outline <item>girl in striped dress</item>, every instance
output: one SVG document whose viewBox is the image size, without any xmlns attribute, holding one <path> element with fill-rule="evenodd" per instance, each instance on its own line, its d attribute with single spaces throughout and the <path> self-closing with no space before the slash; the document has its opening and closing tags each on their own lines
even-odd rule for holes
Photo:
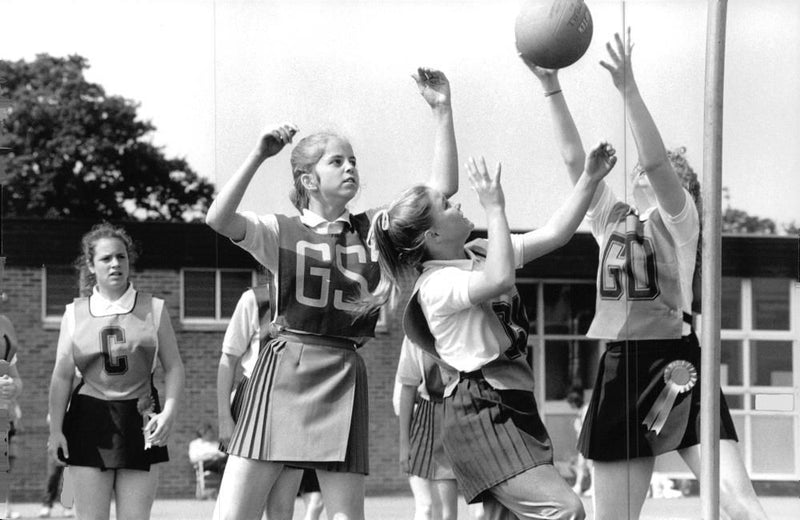
<svg viewBox="0 0 800 520">
<path fill-rule="evenodd" d="M 378 267 L 366 245 L 371 212 L 352 215 L 346 207 L 360 189 L 360 179 L 352 146 L 343 136 L 323 132 L 303 138 L 293 149 L 291 159 L 294 184 L 293 203 L 301 214 L 298 218 L 275 214 L 261 215 L 236 211 L 247 187 L 262 162 L 280 152 L 299 130 L 293 124 L 283 124 L 266 131 L 246 161 L 223 187 L 208 212 L 207 223 L 218 232 L 233 240 L 273 273 L 276 298 L 269 342 L 261 351 L 243 395 L 241 410 L 228 449 L 230 456 L 220 488 L 215 518 L 242 520 L 260 518 L 265 499 L 285 467 L 316 469 L 328 517 L 349 520 L 363 519 L 364 477 L 368 472 L 366 368 L 357 350 L 373 335 L 378 312 L 363 316 L 357 302 L 378 284 Z M 457 189 L 457 161 L 448 81 L 442 72 L 419 68 L 415 76 L 421 94 L 432 108 L 436 125 L 433 172 L 429 185 L 449 195 Z"/>
<path fill-rule="evenodd" d="M 588 156 L 583 175 L 568 199 L 544 227 L 522 235 L 511 235 L 505 213 L 505 200 L 500 184 L 500 165 L 490 177 L 483 159 L 467 163 L 470 180 L 487 217 L 488 240 L 465 243 L 474 225 L 440 193 L 423 186 L 407 190 L 385 210 L 376 215 L 372 227 L 382 273 L 381 282 L 370 303 L 376 306 L 390 297 L 409 270 L 421 270 L 404 315 L 404 330 L 411 340 L 459 374 L 446 384 L 443 443 L 462 492 L 469 503 L 483 501 L 487 519 L 513 515 L 520 518 L 581 519 L 585 516 L 582 503 L 552 464 L 552 445 L 537 410 L 531 366 L 527 362 L 528 320 L 514 281 L 516 268 L 566 243 L 579 224 L 600 181 L 616 163 L 613 147 L 601 142 Z"/>
<path fill-rule="evenodd" d="M 444 451 L 441 435 L 444 411 L 443 396 L 445 378 L 454 374 L 448 370 L 444 376 L 435 358 L 424 352 L 406 337 L 403 341 L 396 376 L 396 383 L 400 385 L 398 409 L 399 427 L 399 459 L 401 470 L 409 476 L 409 483 L 415 499 L 415 511 L 414 520 L 454 520 L 457 516 L 457 485 L 451 464 Z"/>
</svg>

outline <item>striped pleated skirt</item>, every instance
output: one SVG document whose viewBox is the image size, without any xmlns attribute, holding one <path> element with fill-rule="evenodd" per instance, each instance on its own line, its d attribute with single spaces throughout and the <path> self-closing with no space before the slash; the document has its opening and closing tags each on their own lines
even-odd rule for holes
<svg viewBox="0 0 800 520">
<path fill-rule="evenodd" d="M 546 429 L 538 413 L 538 409 L 532 392 L 517 390 L 495 390 L 483 379 L 462 377 L 452 395 L 445 400 L 445 413 L 443 441 L 446 454 L 450 458 L 459 487 L 468 503 L 479 502 L 490 488 L 533 467 L 553 462 L 552 444 Z"/>
<path fill-rule="evenodd" d="M 283 463 L 294 467 L 368 474 L 368 414 L 367 373 L 363 360 L 352 344 L 348 347 L 339 344 L 321 344 L 326 338 L 302 337 L 302 342 L 295 336 L 290 337 L 278 336 L 262 348 L 248 383 L 244 387 L 239 415 L 228 450 L 228 454 L 253 459 Z"/>
<path fill-rule="evenodd" d="M 604 461 L 625 460 L 640 457 L 650 457 L 699 444 L 700 440 L 700 363 L 701 351 L 695 334 L 679 339 L 611 342 L 601 357 L 595 385 L 578 442 L 579 451 L 588 459 Z M 678 395 L 660 432 L 656 434 L 642 424 L 665 387 L 664 368 L 674 361 L 685 361 L 691 363 L 697 371 L 697 381 L 692 389 Z M 737 440 L 735 428 L 724 397 L 720 394 L 720 439 Z"/>
<path fill-rule="evenodd" d="M 442 440 L 444 412 L 444 403 L 420 398 L 418 402 L 412 418 L 410 433 L 409 468 L 411 474 L 429 480 L 450 480 L 455 478 L 451 463 L 445 452 Z"/>
</svg>

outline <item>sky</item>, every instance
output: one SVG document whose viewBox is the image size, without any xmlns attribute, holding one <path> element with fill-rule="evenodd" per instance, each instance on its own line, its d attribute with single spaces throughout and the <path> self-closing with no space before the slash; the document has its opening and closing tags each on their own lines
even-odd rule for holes
<svg viewBox="0 0 800 520">
<path fill-rule="evenodd" d="M 560 159 L 540 86 L 516 56 L 513 27 L 520 0 L 136 0 L 0 0 L 0 60 L 32 59 L 38 53 L 85 56 L 91 66 L 86 76 L 108 92 L 140 103 L 139 114 L 158 128 L 151 138 L 169 156 L 185 157 L 196 172 L 221 186 L 245 158 L 264 127 L 287 121 L 299 125 L 302 136 L 324 128 L 341 132 L 352 141 L 364 187 L 351 207 L 356 211 L 388 202 L 402 189 L 429 176 L 434 128 L 430 112 L 409 75 L 420 65 L 442 69 L 451 81 L 455 123 L 461 161 L 478 154 L 502 163 L 509 219 L 513 229 L 528 229 L 543 225 L 569 193 L 569 183 Z M 781 223 L 800 220 L 800 2 L 795 0 L 728 0 L 723 137 L 723 185 L 728 187 L 732 206 Z M 692 167 L 702 176 L 706 11 L 704 0 L 587 1 L 593 20 L 593 42 L 579 62 L 559 72 L 562 86 L 587 149 L 600 140 L 613 142 L 621 159 L 608 181 L 624 197 L 626 174 L 637 160 L 633 140 L 625 125 L 622 101 L 599 62 L 606 57 L 605 42 L 630 25 L 635 46 L 633 60 L 638 85 L 668 147 L 686 146 Z M 287 149 L 264 164 L 248 189 L 240 208 L 261 213 L 294 211 L 287 197 L 292 183 Z M 482 227 L 483 215 L 462 171 L 460 192 L 455 196 L 471 219 Z"/>
</svg>

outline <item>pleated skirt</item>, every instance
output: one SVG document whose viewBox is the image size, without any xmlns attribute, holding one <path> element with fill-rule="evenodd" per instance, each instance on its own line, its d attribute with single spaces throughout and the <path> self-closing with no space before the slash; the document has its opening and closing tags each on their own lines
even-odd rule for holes
<svg viewBox="0 0 800 520">
<path fill-rule="evenodd" d="M 409 470 L 410 474 L 429 480 L 451 480 L 456 478 L 449 459 L 445 453 L 442 439 L 443 433 L 444 403 L 420 398 L 413 414 L 410 431 Z"/>
<path fill-rule="evenodd" d="M 137 409 L 137 399 L 114 401 L 108 401 L 89 396 L 78 394 L 79 385 L 72 395 L 62 429 L 66 438 L 70 457 L 64 461 L 69 465 L 94 467 L 102 469 L 131 469 L 149 471 L 151 465 L 169 460 L 167 446 L 152 447 L 146 450 L 143 431 L 144 419 Z M 157 393 L 153 393 L 157 411 L 160 410 Z"/>
<path fill-rule="evenodd" d="M 641 457 L 649 457 L 700 444 L 700 410 L 701 352 L 696 336 L 693 334 L 680 339 L 617 342 L 609 343 L 601 358 L 595 385 L 578 442 L 578 449 L 588 459 L 606 461 L 626 460 Z M 697 370 L 697 382 L 691 390 L 678 395 L 662 430 L 657 435 L 642 424 L 666 385 L 663 378 L 665 366 L 676 360 L 689 361 Z M 738 440 L 733 422 L 724 397 L 720 391 L 720 439 Z"/>
<path fill-rule="evenodd" d="M 488 490 L 498 484 L 533 467 L 553 462 L 552 444 L 546 429 L 538 413 L 537 405 L 532 392 L 516 390 L 495 390 L 485 380 L 462 378 L 453 394 L 445 400 L 445 415 L 443 440 L 445 451 L 451 462 L 460 489 L 468 503 L 480 502 Z"/>
<path fill-rule="evenodd" d="M 248 383 L 243 388 L 241 406 L 228 450 L 229 454 L 246 458 L 284 463 L 292 467 L 367 474 L 369 470 L 368 459 L 368 415 L 367 372 L 362 358 L 354 349 L 322 344 L 303 343 L 278 336 L 262 348 Z"/>
</svg>

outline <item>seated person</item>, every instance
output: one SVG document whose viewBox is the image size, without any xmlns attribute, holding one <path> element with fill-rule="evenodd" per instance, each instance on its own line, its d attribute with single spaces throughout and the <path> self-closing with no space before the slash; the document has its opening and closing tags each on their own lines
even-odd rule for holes
<svg viewBox="0 0 800 520">
<path fill-rule="evenodd" d="M 190 461 L 194 464 L 202 461 L 204 470 L 209 470 L 221 474 L 223 473 L 227 459 L 227 453 L 219 450 L 218 440 L 210 423 L 205 423 L 197 429 L 197 437 L 189 443 L 189 448 L 188 452 Z"/>
</svg>

